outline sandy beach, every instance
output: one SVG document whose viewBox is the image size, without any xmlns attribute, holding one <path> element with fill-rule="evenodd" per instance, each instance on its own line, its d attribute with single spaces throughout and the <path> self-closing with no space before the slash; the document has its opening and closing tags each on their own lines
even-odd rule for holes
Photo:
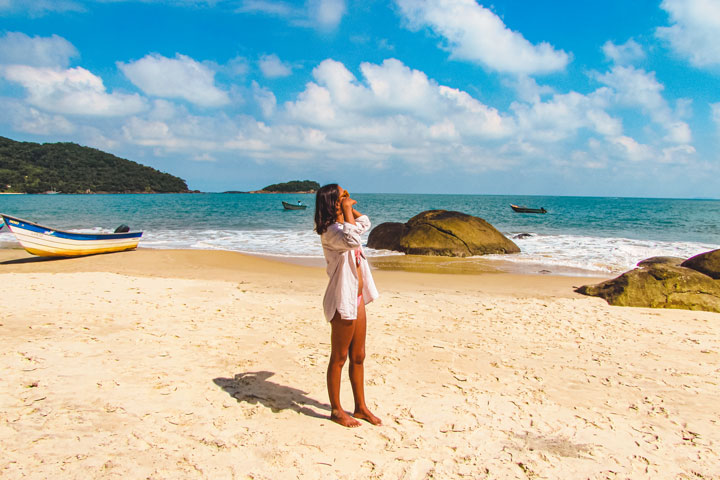
<svg viewBox="0 0 720 480">
<path fill-rule="evenodd" d="M 572 288 L 600 279 L 484 272 L 451 274 L 375 269 L 375 278 L 381 297 L 368 307 L 367 395 L 370 406 L 385 425 L 346 429 L 331 422 L 324 377 L 329 350 L 329 327 L 322 316 L 321 301 L 326 282 L 325 269 L 218 251 L 142 249 L 116 254 L 57 260 L 38 260 L 17 249 L 0 250 L 2 309 L 0 325 L 0 437 L 2 478 L 169 478 L 258 479 L 591 478 L 720 478 L 720 314 L 701 312 L 610 307 L 601 299 L 577 295 Z M 346 410 L 353 408 L 349 382 L 344 381 L 341 399 Z"/>
</svg>

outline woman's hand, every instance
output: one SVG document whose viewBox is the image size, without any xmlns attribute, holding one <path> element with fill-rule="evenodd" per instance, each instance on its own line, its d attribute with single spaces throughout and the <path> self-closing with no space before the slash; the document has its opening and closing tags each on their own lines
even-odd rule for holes
<svg viewBox="0 0 720 480">
<path fill-rule="evenodd" d="M 343 215 L 345 223 L 355 224 L 355 218 L 353 205 L 357 204 L 357 201 L 348 197 L 341 198 L 341 208 Z"/>
<path fill-rule="evenodd" d="M 354 205 L 358 202 L 355 200 L 350 198 L 346 195 L 339 199 L 339 218 L 345 223 L 355 224 Z"/>
<path fill-rule="evenodd" d="M 341 208 L 344 213 L 349 208 L 351 212 L 352 210 L 353 205 L 357 204 L 357 201 L 353 199 L 348 196 L 341 198 Z"/>
</svg>

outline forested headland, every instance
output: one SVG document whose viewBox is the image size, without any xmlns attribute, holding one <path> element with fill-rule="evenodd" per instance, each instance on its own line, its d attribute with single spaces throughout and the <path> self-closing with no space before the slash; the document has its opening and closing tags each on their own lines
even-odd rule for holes
<svg viewBox="0 0 720 480">
<path fill-rule="evenodd" d="M 287 182 L 269 185 L 260 190 L 252 193 L 313 193 L 319 189 L 320 185 L 318 182 L 309 180 L 295 180 Z"/>
<path fill-rule="evenodd" d="M 144 165 L 109 154 L 100 150 L 71 143 L 47 143 L 19 142 L 0 136 L 0 192 L 27 193 L 41 193 L 52 191 L 63 193 L 180 193 L 189 192 L 185 180 Z"/>
</svg>

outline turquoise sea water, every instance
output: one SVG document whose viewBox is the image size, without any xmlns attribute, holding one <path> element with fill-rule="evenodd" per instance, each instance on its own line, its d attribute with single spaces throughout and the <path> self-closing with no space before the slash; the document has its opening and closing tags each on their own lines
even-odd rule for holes
<svg viewBox="0 0 720 480">
<path fill-rule="evenodd" d="M 353 194 L 360 211 L 369 215 L 374 225 L 388 221 L 404 222 L 419 212 L 430 209 L 456 210 L 483 218 L 511 238 L 519 233 L 530 233 L 529 237 L 513 239 L 522 250 L 522 254 L 502 257 L 518 263 L 556 271 L 579 269 L 600 274 L 619 272 L 631 267 L 639 260 L 656 255 L 689 256 L 720 247 L 720 200 L 706 200 L 525 196 L 388 194 Z M 317 235 L 312 231 L 314 195 L 248 194 L 208 194 L 100 195 L 0 195 L 0 212 L 61 229 L 87 231 L 111 231 L 121 222 L 145 232 L 140 246 L 148 248 L 184 248 L 219 249 L 261 254 L 297 257 L 322 257 Z M 545 215 L 517 214 L 510 209 L 510 203 L 548 209 Z M 287 211 L 282 208 L 281 200 L 293 202 L 300 200 L 309 207 L 304 211 Z M 0 231 L 0 246 L 18 245 L 6 228 Z M 381 255 L 389 252 L 370 251 L 370 255 Z"/>
</svg>

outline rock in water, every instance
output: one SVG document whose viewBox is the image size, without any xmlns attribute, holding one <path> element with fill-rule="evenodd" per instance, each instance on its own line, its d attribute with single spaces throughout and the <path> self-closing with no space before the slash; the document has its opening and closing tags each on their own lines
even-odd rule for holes
<svg viewBox="0 0 720 480">
<path fill-rule="evenodd" d="M 387 250 L 400 251 L 400 246 L 399 239 L 403 236 L 405 229 L 405 224 L 394 222 L 387 222 L 381 224 L 371 230 L 368 239 L 368 247 L 376 249 L 383 249 Z"/>
<path fill-rule="evenodd" d="M 410 254 L 466 257 L 476 255 L 507 253 L 518 253 L 520 249 L 485 220 L 459 212 L 440 210 L 429 210 L 421 213 L 410 219 L 406 224 L 392 223 L 384 223 L 373 229 L 368 240 L 368 248 L 389 249 Z"/>
<path fill-rule="evenodd" d="M 685 260 L 685 259 L 681 257 L 665 256 L 656 256 L 641 261 L 637 263 L 637 266 L 642 267 L 646 267 L 650 265 L 661 264 L 676 266 L 680 266 Z"/>
<path fill-rule="evenodd" d="M 684 267 L 698 271 L 715 279 L 720 279 L 720 249 L 700 254 L 690 258 L 681 264 Z"/>
<path fill-rule="evenodd" d="M 649 263 L 638 268 L 627 272 L 614 279 L 597 284 L 580 287 L 576 291 L 582 294 L 604 298 L 610 305 L 661 308 L 671 308 L 720 312 L 720 282 L 704 274 L 692 269 L 665 263 Z"/>
</svg>

